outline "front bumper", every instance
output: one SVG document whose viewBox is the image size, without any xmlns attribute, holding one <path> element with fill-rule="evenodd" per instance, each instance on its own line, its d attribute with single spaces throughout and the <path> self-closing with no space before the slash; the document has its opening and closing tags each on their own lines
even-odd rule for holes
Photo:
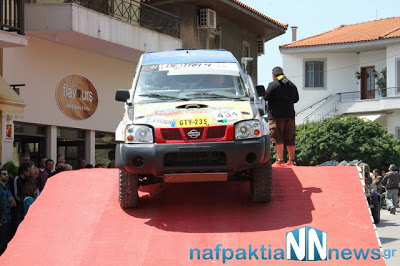
<svg viewBox="0 0 400 266">
<path fill-rule="evenodd" d="M 261 138 L 255 139 L 230 141 L 216 142 L 192 143 L 176 143 L 160 144 L 156 143 L 148 144 L 118 144 L 116 148 L 116 163 L 118 168 L 130 173 L 152 175 L 158 177 L 162 177 L 166 174 L 173 173 L 190 173 L 213 172 L 225 172 L 231 175 L 237 172 L 257 167 L 267 162 L 270 158 L 270 141 L 269 134 Z"/>
</svg>

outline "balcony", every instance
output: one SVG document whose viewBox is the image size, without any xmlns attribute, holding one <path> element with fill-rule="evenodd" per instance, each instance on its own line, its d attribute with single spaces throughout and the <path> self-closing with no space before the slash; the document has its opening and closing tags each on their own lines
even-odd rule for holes
<svg viewBox="0 0 400 266">
<path fill-rule="evenodd" d="M 65 3 L 74 3 L 109 16 L 114 17 L 122 21 L 139 26 L 180 39 L 180 18 L 149 5 L 133 0 L 128 1 L 114 0 L 103 1 L 101 0 L 65 0 Z"/>
<path fill-rule="evenodd" d="M 173 15 L 133 0 L 129 2 L 113 0 L 104 1 L 96 0 L 66 0 L 69 2 L 58 3 L 54 0 L 54 3 L 41 3 L 37 0 L 35 4 L 25 3 L 25 9 L 26 33 L 43 39 L 113 57 L 119 59 L 136 63 L 143 52 L 151 51 L 174 50 L 182 47 L 182 42 L 179 38 L 180 19 Z"/>
<path fill-rule="evenodd" d="M 370 120 L 375 120 L 384 114 L 400 109 L 400 87 L 390 87 L 381 89 L 365 91 L 357 91 L 333 94 L 296 113 L 296 123 L 298 124 L 319 121 L 325 118 L 340 115 L 355 115 L 366 118 Z"/>
<path fill-rule="evenodd" d="M 0 0 L 0 48 L 14 47 L 27 46 L 28 42 L 28 38 L 24 36 L 24 7 L 23 0 Z"/>
<path fill-rule="evenodd" d="M 400 87 L 389 87 L 391 88 L 378 89 L 365 92 L 357 91 L 353 92 L 339 93 L 339 100 L 337 104 L 336 109 L 337 114 L 354 114 L 376 112 L 385 112 L 397 109 L 400 109 Z"/>
</svg>

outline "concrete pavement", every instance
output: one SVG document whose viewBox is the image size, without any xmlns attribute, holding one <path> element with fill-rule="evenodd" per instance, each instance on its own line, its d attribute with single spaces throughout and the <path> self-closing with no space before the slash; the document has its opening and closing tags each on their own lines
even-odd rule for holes
<svg viewBox="0 0 400 266">
<path fill-rule="evenodd" d="M 388 255 L 386 261 L 386 265 L 391 266 L 400 265 L 400 237 L 399 239 L 400 231 L 400 210 L 398 207 L 396 215 L 390 214 L 388 210 L 382 209 L 381 212 L 381 217 L 380 224 L 376 225 L 379 236 L 382 244 L 382 248 L 387 255 L 390 254 L 390 259 Z M 391 249 L 391 252 L 387 251 Z"/>
</svg>

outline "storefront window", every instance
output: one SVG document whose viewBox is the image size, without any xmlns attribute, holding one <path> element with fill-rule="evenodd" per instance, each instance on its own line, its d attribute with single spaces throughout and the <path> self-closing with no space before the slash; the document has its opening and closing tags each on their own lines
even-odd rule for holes
<svg viewBox="0 0 400 266">
<path fill-rule="evenodd" d="M 20 122 L 15 122 L 14 125 L 15 135 L 19 134 L 20 135 L 40 136 L 45 137 L 46 133 L 46 128 L 45 126 L 41 126 L 29 124 L 19 123 Z"/>
<path fill-rule="evenodd" d="M 14 125 L 14 132 L 13 155 L 13 160 L 16 165 L 19 166 L 19 159 L 21 154 L 29 154 L 33 162 L 38 165 L 39 158 L 45 156 L 46 134 L 46 127 L 38 125 L 15 122 Z"/>
<path fill-rule="evenodd" d="M 62 128 L 58 127 L 60 128 L 57 128 L 57 136 L 58 138 L 71 139 L 84 140 L 85 138 L 85 131 L 83 130 L 72 129 Z"/>
<path fill-rule="evenodd" d="M 72 165 L 73 169 L 77 169 L 78 165 L 78 161 L 85 158 L 85 149 L 84 145 L 85 141 L 85 131 L 83 130 L 72 129 L 62 128 L 58 127 L 57 130 L 57 153 L 64 156 L 67 164 Z"/>
<path fill-rule="evenodd" d="M 98 164 L 103 164 L 107 166 L 111 161 L 115 159 L 115 150 L 116 144 L 115 140 L 114 133 L 113 133 L 96 132 L 95 137 L 95 163 Z"/>
</svg>

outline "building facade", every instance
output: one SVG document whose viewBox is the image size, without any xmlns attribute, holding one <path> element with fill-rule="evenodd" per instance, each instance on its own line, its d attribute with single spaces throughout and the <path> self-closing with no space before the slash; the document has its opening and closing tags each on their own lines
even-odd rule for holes
<svg viewBox="0 0 400 266">
<path fill-rule="evenodd" d="M 12 113 L 11 107 L 2 112 L 4 133 L 13 132 L 9 138 L 2 137 L 1 162 L 14 161 L 18 166 L 18 159 L 21 154 L 28 153 L 36 164 L 41 156 L 55 160 L 58 154 L 64 155 L 67 162 L 76 168 L 79 159 L 85 159 L 88 164 L 107 163 L 114 158 L 113 151 L 115 147 L 114 133 L 124 111 L 123 105 L 114 100 L 116 89 L 130 89 L 134 72 L 141 54 L 148 51 L 156 51 L 195 48 L 222 48 L 232 51 L 238 60 L 243 56 L 255 57 L 255 68 L 257 64 L 257 58 L 264 42 L 286 32 L 287 25 L 278 22 L 235 0 L 211 1 L 177 1 L 171 4 L 166 4 L 161 1 L 87 0 L 35 0 L 21 5 L 24 9 L 24 32 L 19 33 L 24 43 L 3 49 L 3 75 L 5 83 L 14 85 L 15 92 L 9 86 L 10 102 L 20 107 Z M 200 28 L 200 9 L 207 12 Z M 6 124 L 10 126 L 7 132 Z"/>
<path fill-rule="evenodd" d="M 0 135 L 0 161 L 4 163 L 4 159 L 9 159 L 10 149 L 12 152 L 13 134 L 14 136 L 13 120 L 17 118 L 22 118 L 24 113 L 24 106 L 26 105 L 19 95 L 15 92 L 7 81 L 3 77 L 4 72 L 3 57 L 3 53 L 9 49 L 22 49 L 28 45 L 28 39 L 25 35 L 23 19 L 24 17 L 24 5 L 22 0 L 12 0 L 5 3 L 5 1 L 0 2 L 1 8 L 0 25 L 0 122 L 1 126 Z"/>
<path fill-rule="evenodd" d="M 298 87 L 301 98 L 296 107 L 296 123 L 299 124 L 310 121 L 317 121 L 330 116 L 338 116 L 355 115 L 378 123 L 387 128 L 388 132 L 393 133 L 396 139 L 400 139 L 400 17 L 394 17 L 341 26 L 326 32 L 284 45 L 280 46 L 285 73 Z"/>
<path fill-rule="evenodd" d="M 87 163 L 107 163 L 114 158 L 113 151 L 115 147 L 114 133 L 124 111 L 123 105 L 114 100 L 116 89 L 130 89 L 135 68 L 141 54 L 148 51 L 180 49 L 183 45 L 178 36 L 156 31 L 139 23 L 141 7 L 139 2 L 130 3 L 132 8 L 138 11 L 138 15 L 126 18 L 110 13 L 110 6 L 105 10 L 90 1 L 83 2 L 61 3 L 63 1 L 37 1 L 33 4 L 25 3 L 25 37 L 29 41 L 25 47 L 3 49 L 3 77 L 10 84 L 18 84 L 15 89 L 24 105 L 23 115 L 13 115 L 7 122 L 13 126 L 13 136 L 7 140 L 2 137 L 2 162 L 13 160 L 18 166 L 18 159 L 21 154 L 30 154 L 32 160 L 37 163 L 40 157 L 50 158 L 56 160 L 58 154 L 64 155 L 67 162 L 76 168 L 79 159 L 85 159 Z M 152 10 L 155 16 L 164 12 Z M 171 21 L 175 23 L 175 18 L 170 14 Z M 120 7 L 114 10 L 121 11 Z"/>
</svg>

